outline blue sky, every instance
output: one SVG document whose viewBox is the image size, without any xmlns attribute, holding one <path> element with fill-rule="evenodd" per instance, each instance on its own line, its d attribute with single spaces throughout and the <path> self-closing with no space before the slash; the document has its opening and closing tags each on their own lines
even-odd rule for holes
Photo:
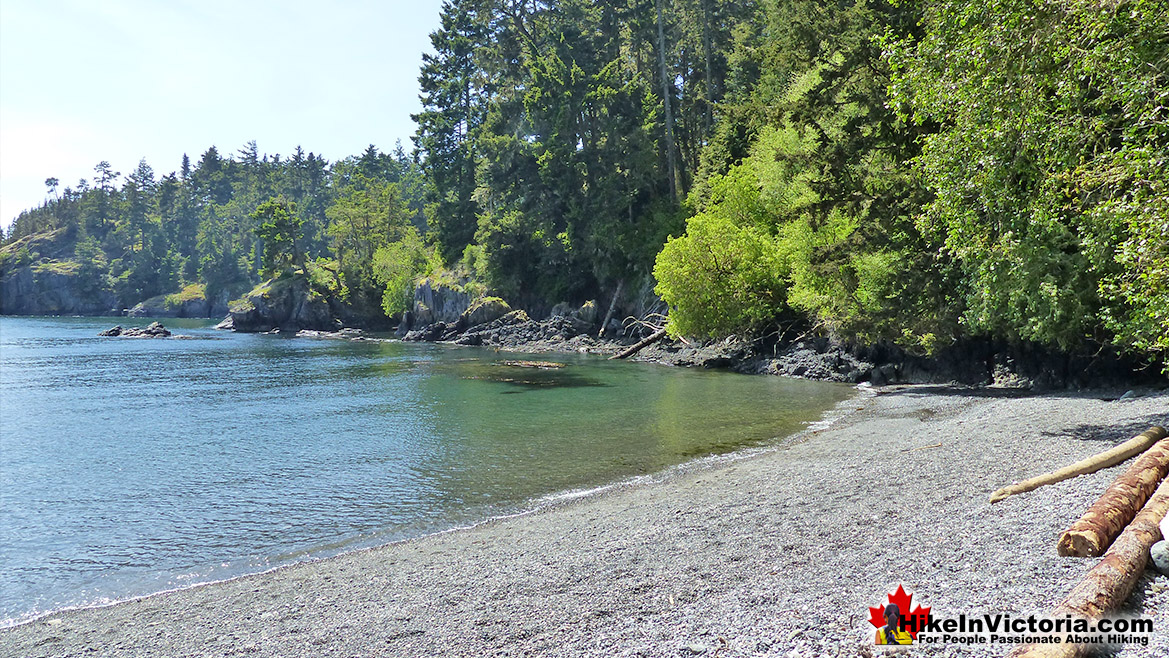
<svg viewBox="0 0 1169 658">
<path fill-rule="evenodd" d="M 93 177 L 93 165 L 107 159 L 115 170 L 128 175 L 144 157 L 159 176 L 178 169 L 184 152 L 194 161 L 212 144 L 224 155 L 235 154 L 248 140 L 257 140 L 260 152 L 288 154 L 298 145 L 332 160 L 360 153 L 369 143 L 389 151 L 399 138 L 408 150 L 414 126 L 408 115 L 419 110 L 417 79 L 422 53 L 429 48 L 428 34 L 438 27 L 441 0 L 382 1 L 220 0 L 0 0 L 0 224 L 7 227 L 19 212 L 46 199 L 45 178 L 57 177 L 63 188 Z"/>
</svg>

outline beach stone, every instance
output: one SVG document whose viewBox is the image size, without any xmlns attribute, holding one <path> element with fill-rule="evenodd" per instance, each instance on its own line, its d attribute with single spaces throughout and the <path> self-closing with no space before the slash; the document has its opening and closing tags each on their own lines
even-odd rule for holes
<svg viewBox="0 0 1169 658">
<path fill-rule="evenodd" d="M 697 655 L 705 653 L 708 651 L 708 647 L 706 645 L 694 643 L 687 646 L 687 650 L 692 654 Z"/>
<path fill-rule="evenodd" d="M 1160 530 L 1162 535 L 1162 539 L 1169 540 L 1169 515 L 1167 515 L 1160 521 Z"/>
<path fill-rule="evenodd" d="M 1157 570 L 1164 574 L 1169 574 L 1169 540 L 1162 540 L 1153 545 L 1150 551 L 1150 556 L 1154 566 Z"/>
</svg>

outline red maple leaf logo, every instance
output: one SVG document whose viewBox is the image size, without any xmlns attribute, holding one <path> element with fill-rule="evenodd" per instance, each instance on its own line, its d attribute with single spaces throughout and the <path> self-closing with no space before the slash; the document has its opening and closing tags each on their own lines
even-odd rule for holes
<svg viewBox="0 0 1169 658">
<path fill-rule="evenodd" d="M 910 613 L 910 608 L 912 601 L 913 593 L 907 593 L 900 583 L 896 591 L 887 595 L 887 603 L 895 604 L 901 612 L 901 616 L 905 621 L 902 627 L 915 641 L 920 630 L 924 629 L 929 620 L 931 608 L 919 606 Z M 870 617 L 870 624 L 877 628 L 885 626 L 884 611 L 885 605 L 875 607 L 869 607 Z"/>
</svg>

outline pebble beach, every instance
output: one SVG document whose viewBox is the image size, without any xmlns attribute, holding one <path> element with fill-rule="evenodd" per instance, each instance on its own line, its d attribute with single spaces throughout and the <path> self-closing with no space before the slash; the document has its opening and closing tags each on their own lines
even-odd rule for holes
<svg viewBox="0 0 1169 658">
<path fill-rule="evenodd" d="M 990 504 L 989 493 L 1011 482 L 1052 470 L 1107 449 L 1154 425 L 1169 425 L 1169 392 L 1144 390 L 1120 400 L 1122 391 L 1038 395 L 1014 390 L 905 386 L 860 390 L 827 422 L 770 448 L 697 462 L 663 474 L 548 503 L 530 512 L 436 535 L 99 608 L 65 611 L 0 631 L 1 656 L 369 656 L 876 656 L 868 612 L 901 584 L 936 614 L 1041 614 L 1057 604 L 1097 560 L 1058 557 L 1055 540 L 1106 488 L 1127 463 Z M 1153 617 L 1155 630 L 1147 643 L 1112 647 L 1103 654 L 1147 658 L 1169 656 L 1169 577 L 1146 572 L 1123 611 Z M 1010 645 L 952 645 L 914 646 L 909 655 L 1002 656 Z"/>
</svg>

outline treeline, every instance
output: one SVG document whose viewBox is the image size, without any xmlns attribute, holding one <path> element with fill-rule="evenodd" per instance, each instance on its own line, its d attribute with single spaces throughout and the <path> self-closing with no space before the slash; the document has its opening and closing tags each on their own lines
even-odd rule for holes
<svg viewBox="0 0 1169 658">
<path fill-rule="evenodd" d="M 291 156 L 261 155 L 255 142 L 249 142 L 233 157 L 224 157 L 212 146 L 193 165 L 184 154 L 179 171 L 158 177 L 144 160 L 118 185 L 119 174 L 106 162 L 97 164 L 92 182 L 85 179 L 60 191 L 58 179 L 47 179 L 49 198 L 41 207 L 20 213 L 4 241 L 15 244 L 23 237 L 62 229 L 61 241 L 75 246 L 69 258 L 84 290 L 112 290 L 123 307 L 194 284 L 203 285 L 207 299 L 226 301 L 247 291 L 261 279 L 307 263 L 317 263 L 345 277 L 353 293 L 380 299 L 388 276 L 374 270 L 374 255 L 404 240 L 421 254 L 423 183 L 420 168 L 400 146 L 392 153 L 381 153 L 372 145 L 362 154 L 331 163 L 298 147 Z M 6 270 L 35 258 L 35 253 L 7 250 Z"/>
<path fill-rule="evenodd" d="M 13 236 L 33 231 L 32 224 L 71 221 L 108 254 L 119 254 L 118 281 L 139 281 L 131 263 L 149 253 L 139 292 L 190 280 L 256 279 L 266 267 L 255 229 L 274 215 L 252 216 L 261 202 L 283 195 L 305 258 L 335 258 L 357 288 L 383 292 L 441 264 L 476 278 L 514 303 L 527 306 L 604 297 L 654 281 L 675 333 L 700 336 L 810 329 L 860 341 L 891 341 L 926 353 L 965 337 L 983 337 L 1081 350 L 1107 345 L 1162 361 L 1169 348 L 1169 19 L 1162 0 L 927 0 L 447 0 L 420 75 L 421 102 L 414 154 L 371 152 L 330 165 L 314 157 L 258 158 L 246 149 L 235 160 L 206 156 L 194 167 L 156 182 L 136 171 L 119 191 L 101 170 L 92 188 L 72 191 L 18 220 Z M 149 187 L 150 207 L 138 211 L 133 198 Z"/>
<path fill-rule="evenodd" d="M 651 269 L 675 333 L 713 336 L 799 327 L 864 341 L 892 341 L 925 353 L 972 335 L 1079 350 L 1108 345 L 1162 359 L 1169 346 L 1169 14 L 1159 0 L 980 0 L 912 2 L 873 0 L 562 0 L 556 1 L 448 0 L 421 78 L 424 104 L 417 142 L 428 178 L 432 236 L 446 258 L 479 262 L 490 284 L 508 296 L 552 299 L 597 294 Z"/>
</svg>

